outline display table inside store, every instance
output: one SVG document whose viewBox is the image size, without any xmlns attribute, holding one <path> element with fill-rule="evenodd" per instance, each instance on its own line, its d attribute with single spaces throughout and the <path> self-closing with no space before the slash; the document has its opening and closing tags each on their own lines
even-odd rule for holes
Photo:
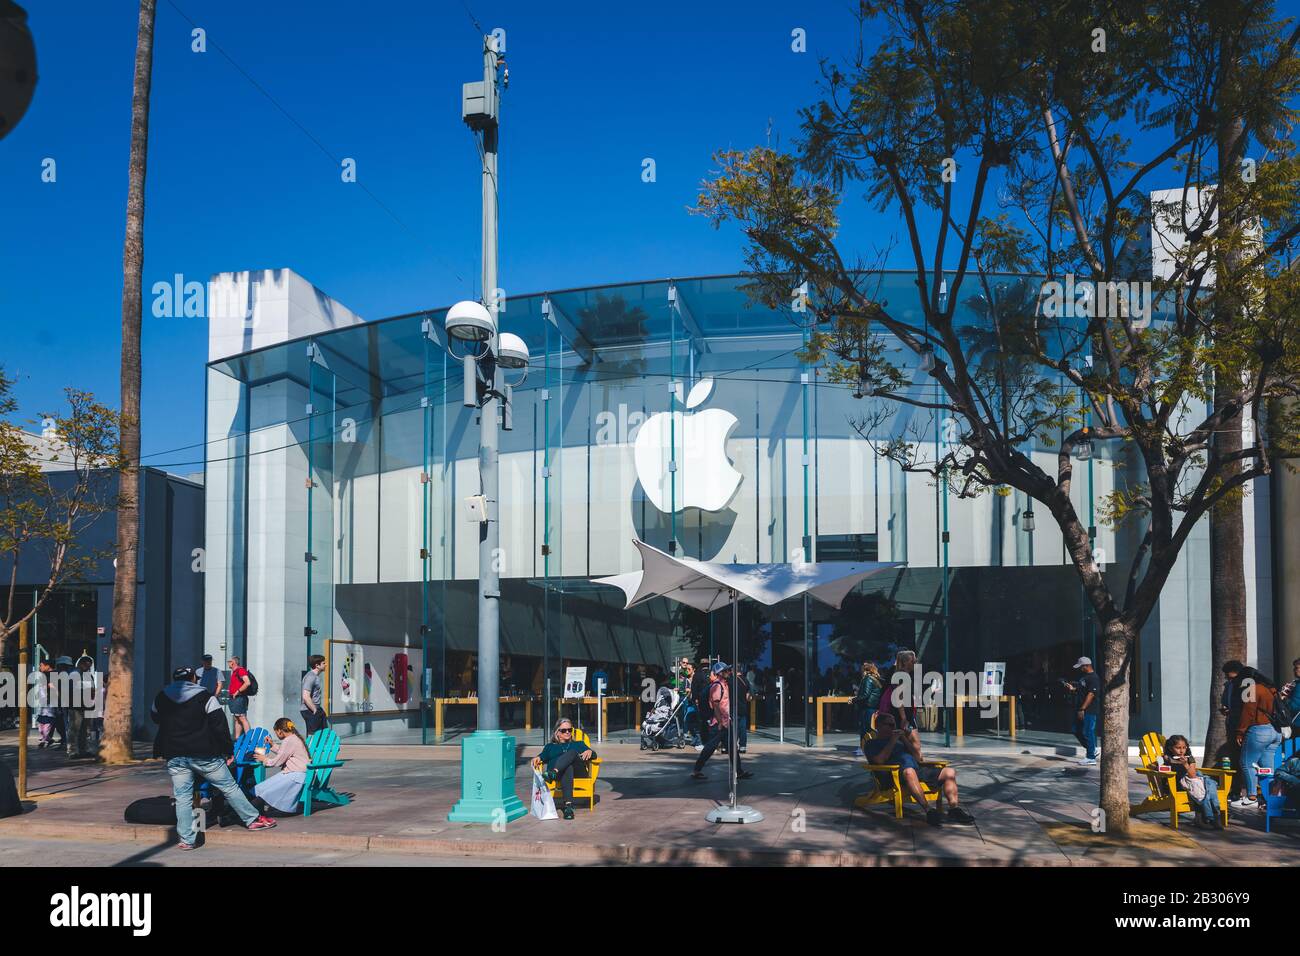
<svg viewBox="0 0 1300 956">
<path fill-rule="evenodd" d="M 851 704 L 855 698 L 851 696 L 820 696 L 815 698 L 809 697 L 807 702 L 816 704 L 817 729 L 816 736 L 820 737 L 824 736 L 824 722 L 825 706 L 829 704 Z"/>
<path fill-rule="evenodd" d="M 595 705 L 599 704 L 601 708 L 601 725 L 605 732 L 609 732 L 608 707 L 610 703 L 635 705 L 635 721 L 633 725 L 633 729 L 640 729 L 642 721 L 641 717 L 642 703 L 640 697 L 624 696 L 602 696 L 604 697 L 562 698 L 556 698 L 557 719 L 564 714 L 562 710 L 564 705 L 573 705 L 582 704 Z"/>
<path fill-rule="evenodd" d="M 978 705 L 985 701 L 993 699 L 989 697 L 959 695 L 955 697 L 956 736 L 960 738 L 964 732 L 964 707 L 970 704 Z M 1009 713 L 1009 735 L 1011 740 L 1016 739 L 1016 695 L 1002 695 L 995 698 L 998 702 L 1007 704 Z"/>
<path fill-rule="evenodd" d="M 444 710 L 446 706 L 463 705 L 470 705 L 477 706 L 479 701 L 477 695 L 467 697 L 454 697 L 432 698 L 429 702 L 434 711 L 435 738 L 440 739 L 444 736 Z M 500 696 L 499 703 L 525 703 L 525 732 L 532 729 L 532 712 L 533 698 L 529 696 Z"/>
</svg>

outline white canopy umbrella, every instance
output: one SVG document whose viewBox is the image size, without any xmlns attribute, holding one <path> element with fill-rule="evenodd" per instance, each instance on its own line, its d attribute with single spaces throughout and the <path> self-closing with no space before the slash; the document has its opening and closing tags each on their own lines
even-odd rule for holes
<svg viewBox="0 0 1300 956">
<path fill-rule="evenodd" d="M 730 753 L 730 806 L 716 808 L 706 816 L 710 822 L 761 822 L 762 814 L 750 807 L 737 805 L 737 669 L 739 662 L 738 601 L 743 596 L 770 606 L 806 593 L 838 610 L 849 592 L 866 577 L 902 565 L 888 562 L 829 562 L 794 564 L 730 564 L 699 561 L 667 554 L 639 540 L 633 540 L 642 558 L 642 570 L 595 579 L 594 583 L 617 586 L 626 594 L 626 609 L 661 596 L 707 612 L 730 604 L 732 608 L 733 636 L 731 702 L 732 711 Z"/>
</svg>

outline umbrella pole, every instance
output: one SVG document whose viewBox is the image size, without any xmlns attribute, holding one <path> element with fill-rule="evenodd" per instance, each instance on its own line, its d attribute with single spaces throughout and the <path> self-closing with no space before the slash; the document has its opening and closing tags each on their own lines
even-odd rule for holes
<svg viewBox="0 0 1300 956">
<path fill-rule="evenodd" d="M 732 589 L 731 598 L 733 631 L 732 672 L 730 700 L 731 716 L 729 731 L 730 736 L 729 755 L 730 797 L 730 806 L 734 810 L 737 805 L 739 743 L 738 728 L 739 704 L 737 695 L 738 691 L 739 649 L 738 612 L 738 593 Z"/>
<path fill-rule="evenodd" d="M 738 719 L 740 712 L 740 704 L 738 700 L 739 636 L 738 604 L 739 592 L 730 588 L 733 630 L 731 695 L 730 699 L 731 717 L 729 731 L 729 780 L 730 784 L 729 805 L 717 806 L 705 816 L 710 823 L 753 823 L 762 822 L 764 818 L 762 813 L 748 806 L 738 805 L 738 772 L 739 750 Z"/>
</svg>

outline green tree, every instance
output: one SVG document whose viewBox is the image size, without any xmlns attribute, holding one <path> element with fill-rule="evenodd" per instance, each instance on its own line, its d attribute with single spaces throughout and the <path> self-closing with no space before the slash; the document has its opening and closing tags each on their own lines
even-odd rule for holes
<svg viewBox="0 0 1300 956">
<path fill-rule="evenodd" d="M 906 469 L 929 472 L 962 497 L 1012 487 L 1038 502 L 1057 525 L 1099 626 L 1104 697 L 1100 802 L 1111 830 L 1127 830 L 1129 686 L 1135 643 L 1192 529 L 1203 517 L 1269 470 L 1269 454 L 1294 434 L 1293 423 L 1264 416 L 1271 402 L 1298 393 L 1298 325 L 1283 259 L 1300 229 L 1300 165 L 1289 137 L 1300 80 L 1295 31 L 1258 3 L 1244 19 L 1236 7 L 1213 2 L 944 2 L 937 0 L 862 2 L 858 51 L 846 64 L 824 63 L 821 101 L 803 111 L 801 135 L 793 154 L 766 148 L 719 153 L 720 172 L 704 184 L 697 209 L 718 223 L 737 221 L 747 238 L 751 293 L 773 308 L 791 302 L 791 286 L 807 288 L 814 319 L 805 358 L 828 363 L 832 380 L 867 383 L 856 392 L 924 409 L 955 424 L 953 441 L 928 446 L 905 435 L 878 449 Z M 1107 521 L 1135 520 L 1140 542 L 1131 565 L 1108 576 L 1071 498 L 1075 454 L 1097 440 L 1121 444 L 1143 472 L 1102 504 Z M 989 298 L 998 272 L 1040 274 L 1045 283 L 1072 280 L 1095 294 L 1067 303 L 1046 283 L 1030 318 L 999 329 L 1000 349 L 1037 374 L 1009 375 L 1010 363 L 984 361 L 957 308 L 972 287 Z M 877 209 L 896 211 L 917 290 L 915 301 L 890 303 L 879 294 L 880 281 L 839 243 L 841 201 L 851 185 Z M 1215 189 L 1219 129 L 1226 109 L 1243 117 L 1241 136 L 1260 161 L 1228 189 Z M 1154 286 L 1159 315 L 1128 284 L 1151 278 L 1150 261 L 1140 253 L 1155 223 L 1183 240 Z M 1224 44 L 1234 47 L 1233 82 L 1250 95 L 1223 102 Z M 1251 424 L 1239 450 L 1215 440 L 1242 413 Z M 1043 467 L 1027 452 L 1031 445 L 1056 448 L 1054 468 Z M 1172 199 L 1151 203 L 1147 193 L 1173 182 L 1182 187 Z M 1214 266 L 1231 255 L 1237 264 L 1215 282 Z M 880 27 L 881 41 L 868 52 L 868 26 Z"/>
<path fill-rule="evenodd" d="M 19 408 L 12 394 L 13 379 L 0 370 L 0 571 L 5 579 L 0 594 L 0 661 L 6 660 L 9 640 L 22 622 L 32 619 L 55 592 L 69 583 L 81 580 L 113 552 L 87 546 L 85 532 L 115 507 L 113 476 L 117 469 L 118 417 L 114 411 L 96 402 L 90 393 L 68 388 L 66 412 L 43 415 L 41 435 L 33 436 L 13 420 Z M 39 569 L 43 580 L 30 606 L 17 603 L 20 564 Z"/>
</svg>

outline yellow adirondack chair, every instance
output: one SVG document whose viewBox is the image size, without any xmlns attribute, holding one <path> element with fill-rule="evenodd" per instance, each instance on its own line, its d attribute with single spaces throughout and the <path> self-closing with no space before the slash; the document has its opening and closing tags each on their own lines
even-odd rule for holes
<svg viewBox="0 0 1300 956">
<path fill-rule="evenodd" d="M 1170 824 L 1174 829 L 1178 829 L 1180 812 L 1195 812 L 1187 792 L 1174 789 L 1175 774 L 1173 770 L 1163 771 L 1157 769 L 1164 754 L 1166 738 L 1157 732 L 1151 732 L 1143 736 L 1139 749 L 1142 766 L 1134 769 L 1147 779 L 1151 792 L 1142 802 L 1130 806 L 1130 814 L 1135 815 L 1154 812 L 1169 812 Z M 1228 822 L 1228 793 L 1230 789 L 1233 771 L 1217 768 L 1197 766 L 1198 772 L 1214 779 L 1217 784 L 1219 803 L 1225 828 Z"/>
<path fill-rule="evenodd" d="M 871 773 L 875 786 L 874 790 L 855 799 L 854 805 L 864 809 L 873 805 L 884 803 L 893 803 L 895 817 L 901 820 L 905 801 L 909 798 L 915 799 L 902 785 L 900 764 L 878 764 L 864 763 L 859 765 Z M 926 807 L 937 802 L 940 795 L 939 791 L 933 790 L 922 780 L 917 780 L 927 802 Z M 948 766 L 948 761 L 923 761 L 921 765 L 941 769 Z M 864 734 L 863 740 L 864 750 L 866 741 L 870 738 Z M 875 722 L 873 717 L 872 724 L 872 736 Z"/>
<path fill-rule="evenodd" d="M 573 796 L 575 801 L 583 799 L 589 801 L 589 810 L 594 811 L 596 801 L 595 796 L 595 785 L 602 759 L 597 756 L 585 765 L 581 764 L 575 768 L 573 787 Z M 583 743 L 592 750 L 590 737 L 580 728 L 574 727 L 573 740 Z M 558 782 L 548 781 L 548 787 L 553 796 L 557 792 Z M 582 772 L 583 765 L 587 770 L 587 775 L 583 777 Z"/>
</svg>

